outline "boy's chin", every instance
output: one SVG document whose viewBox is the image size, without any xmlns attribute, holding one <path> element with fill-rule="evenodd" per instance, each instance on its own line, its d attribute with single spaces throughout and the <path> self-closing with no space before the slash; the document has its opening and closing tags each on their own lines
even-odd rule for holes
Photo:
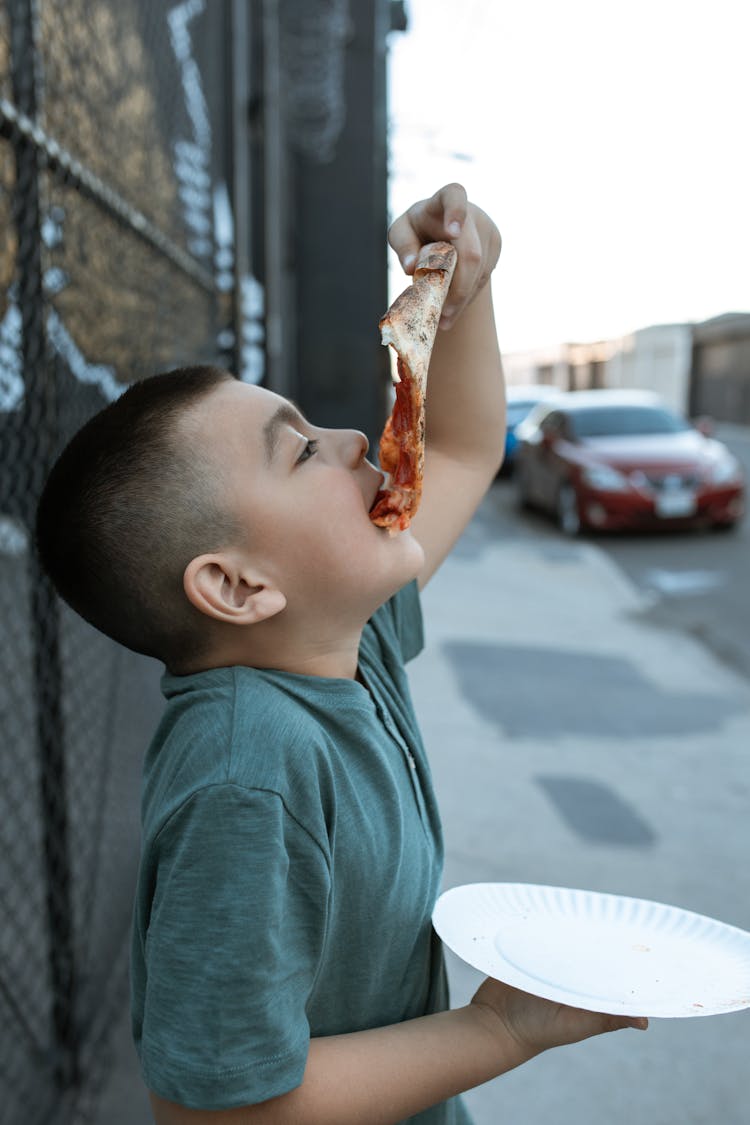
<svg viewBox="0 0 750 1125">
<path fill-rule="evenodd" d="M 404 553 L 403 566 L 399 568 L 403 578 L 398 588 L 421 576 L 425 563 L 425 555 L 424 550 L 418 540 L 414 538 L 410 528 L 398 533 L 398 536 L 403 537 L 400 545 Z"/>
</svg>

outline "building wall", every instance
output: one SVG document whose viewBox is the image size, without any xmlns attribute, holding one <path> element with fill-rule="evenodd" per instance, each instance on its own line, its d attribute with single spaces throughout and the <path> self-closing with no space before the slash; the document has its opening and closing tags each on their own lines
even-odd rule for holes
<svg viewBox="0 0 750 1125">
<path fill-rule="evenodd" d="M 697 326 L 695 331 L 690 401 L 692 414 L 708 414 L 718 420 L 748 425 L 750 421 L 750 314 L 727 314 Z"/>
<path fill-rule="evenodd" d="M 565 344 L 557 347 L 504 354 L 503 359 L 504 372 L 507 385 L 548 384 L 557 386 L 562 390 L 569 390 L 569 380 L 568 363 Z"/>
<path fill-rule="evenodd" d="M 688 412 L 692 355 L 692 328 L 687 324 L 652 326 L 638 331 L 613 343 L 611 355 L 606 363 L 605 386 L 610 387 L 648 389 L 658 394 L 673 408 L 681 412 Z"/>
<path fill-rule="evenodd" d="M 689 406 L 692 356 L 692 326 L 688 324 L 650 326 L 620 338 L 584 343 L 568 343 L 549 348 L 507 355 L 504 359 L 507 384 L 543 383 L 555 385 L 564 390 L 584 390 L 602 388 L 629 388 L 653 390 L 677 411 L 687 412 Z"/>
</svg>

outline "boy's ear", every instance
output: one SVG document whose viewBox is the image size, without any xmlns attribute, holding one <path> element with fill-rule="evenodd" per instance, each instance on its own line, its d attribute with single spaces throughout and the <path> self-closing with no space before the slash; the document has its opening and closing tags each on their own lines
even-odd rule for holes
<svg viewBox="0 0 750 1125">
<path fill-rule="evenodd" d="M 209 554 L 196 557 L 186 567 L 183 578 L 184 591 L 191 603 L 201 612 L 217 620 L 230 624 L 249 625 L 271 618 L 286 607 L 286 598 L 282 591 L 263 579 L 260 574 L 253 573 L 243 564 L 223 554 Z"/>
</svg>

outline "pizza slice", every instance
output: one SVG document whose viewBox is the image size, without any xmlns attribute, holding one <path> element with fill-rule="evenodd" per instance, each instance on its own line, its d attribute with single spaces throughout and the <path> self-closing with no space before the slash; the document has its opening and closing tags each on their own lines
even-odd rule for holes
<svg viewBox="0 0 750 1125">
<path fill-rule="evenodd" d="M 389 477 L 386 486 L 379 492 L 370 514 L 371 521 L 393 534 L 408 527 L 418 508 L 421 499 L 424 467 L 426 385 L 430 359 L 443 306 L 449 289 L 457 258 L 455 247 L 445 241 L 422 246 L 415 269 L 412 283 L 394 302 L 379 323 L 382 344 L 392 346 L 397 356 L 397 369 L 393 374 L 396 398 L 380 441 L 379 456 L 381 468 Z"/>
</svg>

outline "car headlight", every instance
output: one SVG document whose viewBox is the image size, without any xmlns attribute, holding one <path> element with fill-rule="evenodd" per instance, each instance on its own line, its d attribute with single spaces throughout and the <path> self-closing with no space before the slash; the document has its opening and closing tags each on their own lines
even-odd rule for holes
<svg viewBox="0 0 750 1125">
<path fill-rule="evenodd" d="M 712 484 L 725 484 L 736 481 L 739 482 L 742 478 L 742 471 L 739 461 L 731 455 L 725 455 L 718 460 L 709 468 L 709 478 Z"/>
<path fill-rule="evenodd" d="M 602 465 L 600 466 L 592 466 L 584 468 L 581 474 L 581 480 L 590 489 L 603 492 L 619 492 L 626 491 L 629 487 L 629 482 L 623 474 L 608 466 Z"/>
</svg>

